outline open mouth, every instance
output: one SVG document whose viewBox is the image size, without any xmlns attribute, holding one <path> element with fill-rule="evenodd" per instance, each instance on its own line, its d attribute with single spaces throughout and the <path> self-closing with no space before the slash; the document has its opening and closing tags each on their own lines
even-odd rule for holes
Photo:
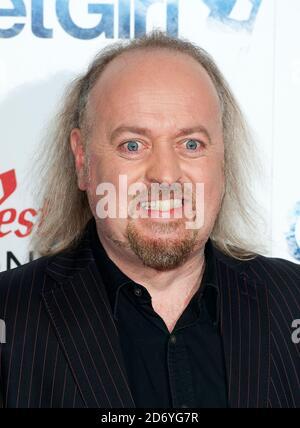
<svg viewBox="0 0 300 428">
<path fill-rule="evenodd" d="M 164 200 L 157 200 L 148 202 L 148 201 L 141 202 L 141 205 L 142 209 L 147 210 L 156 211 L 167 212 L 175 209 L 182 208 L 184 202 L 183 199 L 168 199 Z"/>
</svg>

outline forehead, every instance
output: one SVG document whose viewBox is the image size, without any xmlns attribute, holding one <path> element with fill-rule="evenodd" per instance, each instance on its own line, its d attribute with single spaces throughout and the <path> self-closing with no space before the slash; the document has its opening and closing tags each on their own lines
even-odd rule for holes
<svg viewBox="0 0 300 428">
<path fill-rule="evenodd" d="M 156 49 L 137 50 L 121 54 L 109 63 L 97 82 L 90 94 L 88 107 L 90 116 L 95 115 L 109 122 L 126 120 L 129 116 L 133 119 L 139 120 L 142 116 L 154 121 L 158 118 L 161 123 L 164 118 L 171 126 L 181 118 L 189 117 L 197 119 L 200 115 L 202 120 L 215 121 L 220 119 L 220 104 L 216 89 L 205 69 L 193 58 L 186 54 L 174 52 L 167 49 L 155 48 Z"/>
</svg>

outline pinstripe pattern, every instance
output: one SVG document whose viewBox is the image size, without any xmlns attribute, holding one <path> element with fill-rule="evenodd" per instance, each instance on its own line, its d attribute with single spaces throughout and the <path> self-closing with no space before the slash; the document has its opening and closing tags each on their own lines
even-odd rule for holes
<svg viewBox="0 0 300 428">
<path fill-rule="evenodd" d="M 104 286 L 90 248 L 89 232 L 89 227 L 78 247 L 52 257 L 44 257 L 8 272 L 0 274 L 0 318 L 5 320 L 7 331 L 7 343 L 0 346 L 0 389 L 4 407 L 134 407 L 126 375 L 117 332 Z M 214 256 L 220 292 L 220 324 L 225 356 L 229 403 L 230 407 L 300 407 L 300 345 L 293 344 L 291 338 L 291 322 L 300 317 L 300 267 L 284 260 L 259 257 L 251 261 L 243 262 L 228 258 L 214 248 Z"/>
</svg>

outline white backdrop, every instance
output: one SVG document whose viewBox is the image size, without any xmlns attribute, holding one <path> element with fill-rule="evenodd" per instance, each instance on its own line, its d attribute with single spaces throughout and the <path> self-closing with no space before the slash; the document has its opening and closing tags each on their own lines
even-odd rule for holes
<svg viewBox="0 0 300 428">
<path fill-rule="evenodd" d="M 171 34 L 187 38 L 208 50 L 214 57 L 230 84 L 243 109 L 255 135 L 270 186 L 257 190 L 257 198 L 263 203 L 272 238 L 268 243 L 269 249 L 268 255 L 289 259 L 300 263 L 300 140 L 298 128 L 300 116 L 299 104 L 300 94 L 300 50 L 298 45 L 300 38 L 300 0 L 294 0 L 62 0 L 0 0 L 0 237 L 0 270 L 12 268 L 33 258 L 29 247 L 30 230 L 38 208 L 31 199 L 30 189 L 35 185 L 28 180 L 32 155 L 40 140 L 49 119 L 56 109 L 65 85 L 78 73 L 84 71 L 95 53 L 104 46 L 120 38 L 136 37 L 154 28 L 162 28 Z"/>
</svg>

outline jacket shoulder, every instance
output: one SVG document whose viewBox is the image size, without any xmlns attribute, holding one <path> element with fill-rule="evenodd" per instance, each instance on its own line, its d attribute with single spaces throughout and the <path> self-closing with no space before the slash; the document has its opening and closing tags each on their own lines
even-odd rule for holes
<svg viewBox="0 0 300 428">
<path fill-rule="evenodd" d="M 269 290 L 278 289 L 283 293 L 289 289 L 294 290 L 300 293 L 300 265 L 285 259 L 258 255 L 248 260 L 240 260 L 229 256 L 215 249 L 215 253 L 216 257 L 221 263 L 234 270 L 236 273 L 241 274 L 258 285 L 261 284 L 265 284 Z"/>
<path fill-rule="evenodd" d="M 273 284 L 278 284 L 278 285 L 286 283 L 296 288 L 300 291 L 300 265 L 292 262 L 288 260 L 280 258 L 267 257 L 259 255 L 249 262 L 248 269 L 248 274 L 253 275 L 255 279 L 264 281 L 268 280 L 270 288 Z"/>
<path fill-rule="evenodd" d="M 268 292 L 270 309 L 275 320 L 286 320 L 289 326 L 293 320 L 299 318 L 300 310 L 300 265 L 284 259 L 278 258 L 271 258 L 259 256 L 254 260 L 249 270 L 256 279 L 265 282 Z"/>
<path fill-rule="evenodd" d="M 268 294 L 268 300 L 272 313 L 277 315 L 286 319 L 295 318 L 299 318 L 300 308 L 300 265 L 297 264 L 282 258 L 269 257 L 258 255 L 253 259 L 242 263 L 244 266 L 244 273 L 247 278 L 254 283 L 256 287 L 265 287 Z"/>
<path fill-rule="evenodd" d="M 6 307 L 16 307 L 19 301 L 22 307 L 24 302 L 28 297 L 31 300 L 40 301 L 42 292 L 51 287 L 70 278 L 79 270 L 84 268 L 87 264 L 93 260 L 87 240 L 81 240 L 77 245 L 65 249 L 52 255 L 44 256 L 16 268 L 0 273 L 0 318 Z"/>
<path fill-rule="evenodd" d="M 298 264 L 282 258 L 269 257 L 259 254 L 249 259 L 239 259 L 226 255 L 214 246 L 213 248 L 215 257 L 224 264 L 233 269 L 238 273 L 242 273 L 252 279 L 259 281 L 264 280 L 269 277 L 275 275 L 283 276 L 292 280 L 296 280 L 298 286 L 300 286 L 300 264 Z"/>
<path fill-rule="evenodd" d="M 285 327 L 286 338 L 290 335 L 291 325 L 295 319 L 299 319 L 300 311 L 300 265 L 281 258 L 268 257 L 260 255 L 248 260 L 238 260 L 223 254 L 218 253 L 217 259 L 221 261 L 222 265 L 242 278 L 239 282 L 240 286 L 247 284 L 247 289 L 249 293 L 251 289 L 251 297 L 260 296 L 265 299 L 266 306 L 261 306 L 260 310 L 267 311 L 272 320 L 272 329 L 276 338 Z M 234 282 L 234 276 L 231 277 Z"/>
<path fill-rule="evenodd" d="M 45 256 L 32 261 L 27 263 L 23 265 L 10 270 L 6 271 L 0 273 L 0 308 L 5 301 L 8 295 L 12 296 L 19 292 L 21 287 L 23 291 L 30 290 L 32 285 L 34 282 L 34 292 L 40 292 L 42 287 L 43 281 L 42 279 L 44 275 L 46 268 L 53 257 L 54 256 Z"/>
</svg>

